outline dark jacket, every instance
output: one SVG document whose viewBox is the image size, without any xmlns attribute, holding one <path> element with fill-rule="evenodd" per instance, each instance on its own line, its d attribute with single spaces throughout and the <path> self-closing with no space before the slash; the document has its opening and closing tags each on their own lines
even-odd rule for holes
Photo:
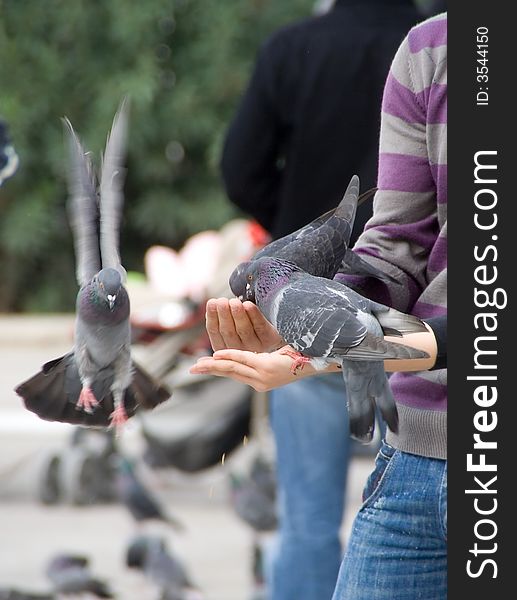
<svg viewBox="0 0 517 600">
<path fill-rule="evenodd" d="M 410 0 L 337 0 L 333 10 L 322 16 L 312 17 L 280 29 L 263 44 L 259 52 L 250 82 L 227 134 L 222 155 L 221 168 L 226 191 L 231 201 L 252 216 L 276 238 L 295 230 L 338 203 L 352 174 L 359 174 L 362 191 L 375 186 L 382 91 L 392 58 L 408 30 L 417 22 L 419 15 Z M 371 206 L 365 206 L 357 215 L 354 237 L 360 232 L 371 212 Z"/>
</svg>

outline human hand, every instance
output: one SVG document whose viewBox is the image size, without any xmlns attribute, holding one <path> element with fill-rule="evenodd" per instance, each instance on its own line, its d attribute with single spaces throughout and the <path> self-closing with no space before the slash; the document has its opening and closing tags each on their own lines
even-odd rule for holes
<svg viewBox="0 0 517 600">
<path fill-rule="evenodd" d="M 292 370 L 293 360 L 285 351 L 286 349 L 293 350 L 287 346 L 279 350 L 269 353 L 258 353 L 242 350 L 232 349 L 218 350 L 210 357 L 206 356 L 198 359 L 197 363 L 190 369 L 190 374 L 202 374 L 223 377 L 228 377 L 246 384 L 260 392 L 265 392 L 308 376 L 316 374 L 315 369 L 309 364 L 305 364 L 302 370 L 298 370 L 293 374 Z"/>
<path fill-rule="evenodd" d="M 238 298 L 219 298 L 208 300 L 206 306 L 206 328 L 214 351 L 232 348 L 230 349 L 247 350 L 253 352 L 268 352 L 286 344 L 276 330 L 262 314 L 255 304 L 247 301 L 243 303 Z"/>
</svg>

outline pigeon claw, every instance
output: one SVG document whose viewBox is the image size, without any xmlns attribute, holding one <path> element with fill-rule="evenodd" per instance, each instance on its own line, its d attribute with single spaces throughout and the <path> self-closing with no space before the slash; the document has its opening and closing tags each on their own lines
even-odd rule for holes
<svg viewBox="0 0 517 600">
<path fill-rule="evenodd" d="M 110 428 L 115 427 L 118 432 L 127 421 L 128 419 L 124 406 L 121 404 L 116 407 L 110 415 Z"/>
<path fill-rule="evenodd" d="M 284 354 L 290 356 L 293 360 L 291 367 L 291 374 L 296 375 L 298 370 L 302 370 L 305 364 L 310 362 L 310 358 L 300 353 L 289 348 L 284 348 L 280 350 L 280 354 Z"/>
<path fill-rule="evenodd" d="M 88 413 L 93 413 L 94 409 L 99 403 L 90 387 L 83 387 L 80 394 L 79 398 L 76 404 L 76 410 L 83 410 Z"/>
</svg>

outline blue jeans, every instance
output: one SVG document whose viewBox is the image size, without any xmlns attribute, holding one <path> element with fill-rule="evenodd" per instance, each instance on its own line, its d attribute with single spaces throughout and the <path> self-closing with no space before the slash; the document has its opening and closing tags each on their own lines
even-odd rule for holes
<svg viewBox="0 0 517 600">
<path fill-rule="evenodd" d="M 276 443 L 280 525 L 278 535 L 268 558 L 270 571 L 267 575 L 270 600 L 331 600 L 342 556 L 339 532 L 342 520 L 349 453 L 349 432 L 344 383 L 341 374 L 335 374 L 308 378 L 272 391 L 270 395 L 270 419 Z"/>
<path fill-rule="evenodd" d="M 447 596 L 447 564 L 446 541 L 447 513 L 447 461 L 422 457 L 399 451 L 384 443 L 376 458 L 375 469 L 368 479 L 363 496 L 364 502 L 355 520 L 345 556 L 341 567 L 333 600 L 445 600 Z"/>
</svg>

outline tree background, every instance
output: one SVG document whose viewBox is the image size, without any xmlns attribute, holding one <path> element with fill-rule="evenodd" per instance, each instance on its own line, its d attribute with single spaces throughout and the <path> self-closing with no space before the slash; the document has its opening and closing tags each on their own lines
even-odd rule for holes
<svg viewBox="0 0 517 600">
<path fill-rule="evenodd" d="M 125 93 L 131 97 L 130 133 L 121 252 L 126 269 L 143 271 L 143 254 L 150 245 L 163 244 L 178 249 L 192 233 L 221 226 L 237 213 L 227 200 L 219 178 L 218 163 L 225 130 L 248 79 L 259 43 L 278 26 L 311 13 L 314 0 L 117 0 L 0 0 L 0 114 L 7 122 L 21 163 L 17 174 L 0 189 L 0 311 L 68 311 L 73 308 L 76 291 L 73 248 L 65 210 L 65 150 L 61 117 L 68 116 L 87 148 L 99 159 L 116 108 Z"/>
</svg>

